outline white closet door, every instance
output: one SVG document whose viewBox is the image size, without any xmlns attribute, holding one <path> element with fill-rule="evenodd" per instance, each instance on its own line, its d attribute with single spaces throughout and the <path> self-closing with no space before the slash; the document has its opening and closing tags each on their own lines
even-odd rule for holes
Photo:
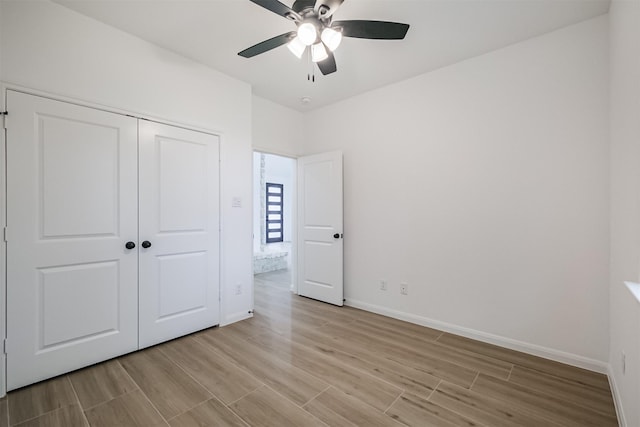
<svg viewBox="0 0 640 427">
<path fill-rule="evenodd" d="M 140 242 L 139 307 L 140 349 L 145 347 L 205 328 L 219 324 L 219 140 L 216 136 L 147 121 L 139 122 L 139 209 L 140 215 L 139 238 Z"/>
<path fill-rule="evenodd" d="M 137 264 L 137 249 L 125 249 L 126 241 L 137 242 L 137 121 L 132 118 L 8 90 L 7 103 L 11 118 L 7 122 L 7 238 L 7 385 L 10 390 L 138 349 L 137 313 L 138 309 Z"/>
</svg>

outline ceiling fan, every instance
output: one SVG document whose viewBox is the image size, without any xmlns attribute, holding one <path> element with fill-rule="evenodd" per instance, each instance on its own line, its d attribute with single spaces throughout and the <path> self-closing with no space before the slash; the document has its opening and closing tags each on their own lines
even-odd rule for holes
<svg viewBox="0 0 640 427">
<path fill-rule="evenodd" d="M 386 40 L 399 40 L 404 38 L 409 28 L 408 24 L 382 21 L 356 20 L 332 21 L 333 15 L 344 0 L 296 0 L 291 8 L 276 0 L 249 0 L 264 8 L 295 22 L 297 30 L 282 34 L 254 45 L 238 53 L 242 57 L 249 58 L 263 53 L 285 44 L 293 54 L 301 58 L 309 46 L 311 60 L 316 63 L 323 75 L 331 74 L 337 70 L 335 59 L 333 52 L 339 45 L 343 37 Z"/>
</svg>

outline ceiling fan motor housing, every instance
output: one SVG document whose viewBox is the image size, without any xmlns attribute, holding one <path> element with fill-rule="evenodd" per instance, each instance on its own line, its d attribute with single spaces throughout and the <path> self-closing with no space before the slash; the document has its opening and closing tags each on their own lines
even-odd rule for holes
<svg viewBox="0 0 640 427">
<path fill-rule="evenodd" d="M 292 6 L 291 9 L 301 15 L 303 15 L 304 10 L 309 9 L 313 10 L 315 5 L 315 0 L 296 0 Z"/>
</svg>

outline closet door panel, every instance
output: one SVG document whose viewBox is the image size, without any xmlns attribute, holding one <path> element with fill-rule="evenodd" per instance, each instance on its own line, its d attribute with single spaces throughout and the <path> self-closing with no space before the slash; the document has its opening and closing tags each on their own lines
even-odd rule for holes
<svg viewBox="0 0 640 427">
<path fill-rule="evenodd" d="M 7 337 L 8 341 L 7 378 L 9 390 L 135 350 L 138 346 L 137 309 L 137 251 L 124 248 L 127 241 L 137 241 L 137 121 L 132 118 L 8 90 L 7 101 L 11 116 L 7 131 L 7 221 L 8 231 L 7 254 Z"/>
<path fill-rule="evenodd" d="M 140 300 L 139 304 L 140 348 L 145 347 L 215 325 L 219 324 L 219 140 L 216 136 L 147 121 L 140 121 L 140 195 L 139 199 L 140 221 L 140 243 L 147 241 L 151 246 L 140 248 Z"/>
</svg>

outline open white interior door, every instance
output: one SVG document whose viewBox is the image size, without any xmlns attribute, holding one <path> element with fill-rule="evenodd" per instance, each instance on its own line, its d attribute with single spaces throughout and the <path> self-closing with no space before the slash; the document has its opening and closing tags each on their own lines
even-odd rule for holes
<svg viewBox="0 0 640 427">
<path fill-rule="evenodd" d="M 298 294 L 304 296 L 340 306 L 343 305 L 343 179 L 342 152 L 337 151 L 298 158 Z"/>
</svg>

